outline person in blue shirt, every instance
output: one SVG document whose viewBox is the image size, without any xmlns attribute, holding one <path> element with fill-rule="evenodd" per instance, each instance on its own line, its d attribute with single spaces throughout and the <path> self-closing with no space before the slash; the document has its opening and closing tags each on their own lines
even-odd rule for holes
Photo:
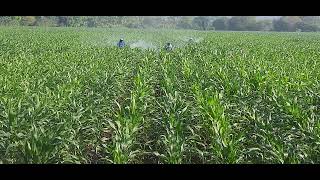
<svg viewBox="0 0 320 180">
<path fill-rule="evenodd" d="M 125 43 L 123 39 L 121 38 L 117 45 L 119 48 L 124 48 L 125 47 Z"/>
</svg>

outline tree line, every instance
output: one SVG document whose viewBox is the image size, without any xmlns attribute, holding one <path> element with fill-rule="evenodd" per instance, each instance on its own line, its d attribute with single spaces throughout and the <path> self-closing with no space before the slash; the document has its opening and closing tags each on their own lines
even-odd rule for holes
<svg viewBox="0 0 320 180">
<path fill-rule="evenodd" d="M 114 27 L 116 26 L 132 28 L 171 28 L 184 29 L 207 30 L 218 30 L 241 31 L 279 31 L 288 32 L 301 31 L 305 32 L 318 31 L 320 30 L 320 16 L 282 16 L 281 18 L 272 20 L 268 19 L 263 20 L 259 20 L 254 16 L 235 16 L 231 17 L 223 16 L 0 16 L 0 25 L 5 26 L 39 26 L 62 27 Z"/>
</svg>

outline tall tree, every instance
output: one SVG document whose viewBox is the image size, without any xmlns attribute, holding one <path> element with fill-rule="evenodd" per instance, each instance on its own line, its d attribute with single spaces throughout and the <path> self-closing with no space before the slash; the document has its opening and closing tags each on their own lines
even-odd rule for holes
<svg viewBox="0 0 320 180">
<path fill-rule="evenodd" d="M 213 21 L 212 25 L 215 29 L 216 30 L 228 30 L 229 22 L 228 23 L 229 19 L 227 17 L 224 17 L 217 19 L 214 21 Z"/>
<path fill-rule="evenodd" d="M 187 29 L 191 29 L 192 27 L 192 21 L 193 17 L 189 16 L 184 16 L 180 18 L 178 23 L 176 25 L 177 28 Z"/>
<path fill-rule="evenodd" d="M 203 16 L 199 16 L 194 18 L 192 23 L 195 28 L 201 30 L 206 30 L 208 29 L 210 24 L 209 25 L 210 20 L 207 17 Z"/>
<path fill-rule="evenodd" d="M 277 31 L 296 31 L 296 24 L 302 21 L 300 17 L 298 16 L 284 16 L 280 18 L 281 19 L 275 20 L 273 22 L 274 30 Z"/>
<path fill-rule="evenodd" d="M 36 20 L 37 20 L 35 16 L 23 16 L 20 22 L 21 25 L 26 26 L 34 26 L 36 24 Z"/>
<path fill-rule="evenodd" d="M 255 16 L 233 16 L 229 21 L 229 29 L 231 30 L 240 31 L 251 30 L 256 22 L 256 20 Z"/>
<path fill-rule="evenodd" d="M 300 17 L 303 22 L 307 24 L 312 25 L 319 27 L 320 27 L 320 16 L 302 16 Z"/>
</svg>

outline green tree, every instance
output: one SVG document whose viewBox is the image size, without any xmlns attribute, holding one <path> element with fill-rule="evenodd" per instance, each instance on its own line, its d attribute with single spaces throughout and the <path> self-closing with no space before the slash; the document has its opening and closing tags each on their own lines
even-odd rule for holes
<svg viewBox="0 0 320 180">
<path fill-rule="evenodd" d="M 306 24 L 315 26 L 320 27 L 320 16 L 302 16 L 300 17 L 302 21 Z"/>
<path fill-rule="evenodd" d="M 12 16 L 0 16 L 0 25 L 8 25 L 12 20 L 13 19 Z"/>
<path fill-rule="evenodd" d="M 228 23 L 229 19 L 227 17 L 223 17 L 218 19 L 217 18 L 214 22 L 213 20 L 212 26 L 217 30 L 228 30 L 229 22 Z"/>
<path fill-rule="evenodd" d="M 37 20 L 35 16 L 22 16 L 20 23 L 21 25 L 26 26 L 33 26 L 35 25 Z"/>
<path fill-rule="evenodd" d="M 157 22 L 154 17 L 150 16 L 146 16 L 145 18 L 144 16 L 142 23 L 144 27 L 156 27 L 157 26 Z"/>
<path fill-rule="evenodd" d="M 53 26 L 57 26 L 57 21 L 56 16 L 36 16 L 36 20 L 35 25 L 38 26 L 48 26 L 52 27 Z"/>
<path fill-rule="evenodd" d="M 273 22 L 274 30 L 277 31 L 296 31 L 297 26 L 296 25 L 297 23 L 302 22 L 301 18 L 298 16 L 284 16 L 282 17 L 278 20 L 274 20 Z"/>
<path fill-rule="evenodd" d="M 256 20 L 255 16 L 233 16 L 229 21 L 229 28 L 230 30 L 241 31 L 250 30 L 254 30 L 254 26 L 256 22 Z"/>
<path fill-rule="evenodd" d="M 296 29 L 300 30 L 304 32 L 312 32 L 319 31 L 320 29 L 318 26 L 306 23 L 307 22 L 299 22 L 297 23 L 296 24 Z"/>
<path fill-rule="evenodd" d="M 254 30 L 257 31 L 268 31 L 272 30 L 273 27 L 272 22 L 271 20 L 259 20 L 261 21 L 257 21 L 255 24 Z"/>
<path fill-rule="evenodd" d="M 207 30 L 209 27 L 209 22 L 210 22 L 209 18 L 208 18 L 204 16 L 197 16 L 199 17 L 195 17 L 192 22 L 194 28 L 195 27 L 196 29 L 203 30 Z"/>
<path fill-rule="evenodd" d="M 57 22 L 58 26 L 69 26 L 69 18 L 70 20 L 69 16 L 57 16 Z"/>
<path fill-rule="evenodd" d="M 192 19 L 194 19 L 190 16 L 183 16 L 179 21 L 176 26 L 177 28 L 186 29 L 191 29 L 192 27 Z"/>
</svg>

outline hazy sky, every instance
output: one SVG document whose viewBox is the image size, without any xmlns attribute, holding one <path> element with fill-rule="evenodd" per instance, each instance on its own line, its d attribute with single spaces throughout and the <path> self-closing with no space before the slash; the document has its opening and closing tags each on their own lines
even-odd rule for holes
<svg viewBox="0 0 320 180">
<path fill-rule="evenodd" d="M 271 19 L 271 20 L 280 18 L 282 16 L 256 16 L 257 20 Z"/>
</svg>

